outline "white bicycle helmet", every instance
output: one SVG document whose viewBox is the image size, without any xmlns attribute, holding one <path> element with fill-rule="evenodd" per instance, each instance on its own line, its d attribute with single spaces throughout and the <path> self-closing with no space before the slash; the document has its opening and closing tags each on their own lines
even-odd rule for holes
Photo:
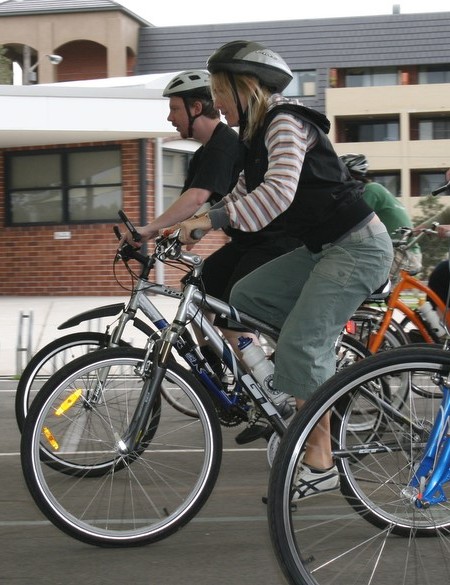
<svg viewBox="0 0 450 585">
<path fill-rule="evenodd" d="M 287 64 L 278 54 L 271 50 L 256 42 L 243 40 L 238 40 L 227 43 L 215 51 L 208 60 L 207 65 L 209 73 L 224 72 L 228 72 L 234 74 L 245 74 L 252 75 L 258 78 L 262 84 L 275 92 L 280 92 L 284 90 L 293 78 L 292 72 Z"/>
<path fill-rule="evenodd" d="M 349 153 L 339 157 L 342 162 L 346 165 L 351 174 L 362 176 L 366 176 L 368 168 L 368 163 L 367 159 L 364 155 L 360 154 L 355 154 Z"/>
<path fill-rule="evenodd" d="M 190 71 L 185 71 L 175 76 L 167 85 L 163 92 L 164 97 L 178 96 L 181 97 L 196 97 L 211 100 L 210 77 L 208 71 L 200 70 L 192 70 Z"/>
<path fill-rule="evenodd" d="M 202 70 L 192 70 L 182 72 L 175 76 L 168 84 L 163 92 L 163 97 L 179 97 L 183 99 L 189 122 L 188 133 L 189 138 L 193 138 L 193 126 L 196 119 L 202 115 L 208 115 L 215 111 L 210 88 L 210 75 L 208 71 Z M 203 104 L 202 112 L 196 115 L 191 114 L 189 101 L 201 100 Z"/>
</svg>

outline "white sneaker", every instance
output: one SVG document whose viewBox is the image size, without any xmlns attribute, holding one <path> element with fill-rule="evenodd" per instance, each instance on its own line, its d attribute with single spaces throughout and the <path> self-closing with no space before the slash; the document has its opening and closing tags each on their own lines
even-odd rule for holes
<svg viewBox="0 0 450 585">
<path fill-rule="evenodd" d="M 320 494 L 326 492 L 339 489 L 340 484 L 339 473 L 336 466 L 322 472 L 312 471 L 307 465 L 300 463 L 296 473 L 293 490 L 292 501 L 297 501 L 304 498 Z"/>
</svg>

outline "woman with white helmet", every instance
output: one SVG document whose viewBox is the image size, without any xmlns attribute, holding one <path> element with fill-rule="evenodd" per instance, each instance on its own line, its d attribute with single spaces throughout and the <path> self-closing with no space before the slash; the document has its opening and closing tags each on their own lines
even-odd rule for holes
<svg viewBox="0 0 450 585">
<path fill-rule="evenodd" d="M 231 304 L 281 328 L 281 333 L 275 355 L 275 389 L 296 396 L 298 408 L 335 370 L 335 342 L 343 326 L 363 300 L 387 279 L 393 255 L 391 241 L 383 224 L 362 198 L 362 184 L 352 179 L 332 147 L 327 135 L 329 124 L 325 116 L 281 95 L 293 77 L 288 65 L 278 54 L 255 42 L 233 41 L 218 49 L 208 60 L 214 103 L 231 126 L 239 125 L 241 136 L 248 148 L 243 171 L 235 188 L 204 216 L 181 223 L 183 242 L 192 243 L 192 229 L 210 230 L 228 226 L 248 232 L 258 232 L 284 217 L 284 231 L 301 239 L 304 245 L 260 267 L 235 285 L 231 294 Z M 295 499 L 338 488 L 339 475 L 332 459 L 328 417 L 321 427 L 314 430 L 298 472 Z"/>
</svg>

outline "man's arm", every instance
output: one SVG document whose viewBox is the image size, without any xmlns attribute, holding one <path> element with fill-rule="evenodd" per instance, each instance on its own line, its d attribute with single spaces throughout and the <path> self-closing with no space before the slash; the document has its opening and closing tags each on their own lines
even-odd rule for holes
<svg viewBox="0 0 450 585">
<path fill-rule="evenodd" d="M 161 229 L 174 225 L 193 216 L 208 200 L 212 193 L 209 190 L 196 188 L 192 188 L 187 190 L 166 210 L 158 217 L 145 226 L 136 229 L 141 234 L 144 241 L 156 237 Z M 131 235 L 127 233 L 126 238 L 132 244 Z"/>
</svg>

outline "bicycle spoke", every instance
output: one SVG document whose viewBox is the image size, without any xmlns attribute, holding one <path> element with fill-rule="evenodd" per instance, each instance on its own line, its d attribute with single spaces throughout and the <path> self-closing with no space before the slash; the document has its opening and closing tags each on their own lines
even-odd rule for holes
<svg viewBox="0 0 450 585">
<path fill-rule="evenodd" d="M 306 585 L 330 585 L 344 582 L 348 585 L 365 585 L 430 584 L 438 580 L 446 583 L 450 578 L 450 487 L 449 478 L 441 487 L 445 501 L 423 505 L 420 493 L 426 490 L 429 477 L 417 477 L 425 455 L 432 446 L 428 443 L 437 416 L 442 406 L 442 394 L 437 383 L 438 379 L 446 380 L 450 369 L 450 353 L 434 348 L 402 348 L 372 357 L 338 374 L 323 386 L 291 423 L 276 455 L 270 481 L 268 510 L 273 544 L 282 568 L 290 583 Z M 332 445 L 340 477 L 340 489 L 291 502 L 297 466 L 308 440 L 308 436 L 322 416 L 332 410 Z M 389 387 L 400 379 L 406 385 L 407 397 L 400 408 L 392 408 Z M 438 447 L 430 465 L 430 474 L 443 448 Z M 412 389 L 419 384 L 435 391 L 418 393 Z M 438 442 L 444 435 L 438 433 Z"/>
<path fill-rule="evenodd" d="M 176 386 L 196 413 L 196 418 L 183 415 L 158 395 L 148 424 L 133 451 L 127 452 L 124 440 L 141 394 L 143 383 L 138 373 L 145 351 L 128 348 L 107 350 L 77 360 L 63 369 L 59 376 L 46 385 L 33 404 L 25 424 L 22 442 L 22 460 L 25 477 L 31 492 L 40 508 L 54 524 L 72 536 L 86 542 L 103 546 L 131 546 L 153 542 L 171 534 L 196 514 L 209 496 L 218 474 L 221 458 L 220 426 L 215 415 L 213 406 L 204 392 L 181 366 L 173 365 L 167 372 L 163 385 Z M 54 414 L 59 410 L 65 410 L 59 417 Z M 44 429 L 52 435 L 50 441 Z"/>
</svg>

